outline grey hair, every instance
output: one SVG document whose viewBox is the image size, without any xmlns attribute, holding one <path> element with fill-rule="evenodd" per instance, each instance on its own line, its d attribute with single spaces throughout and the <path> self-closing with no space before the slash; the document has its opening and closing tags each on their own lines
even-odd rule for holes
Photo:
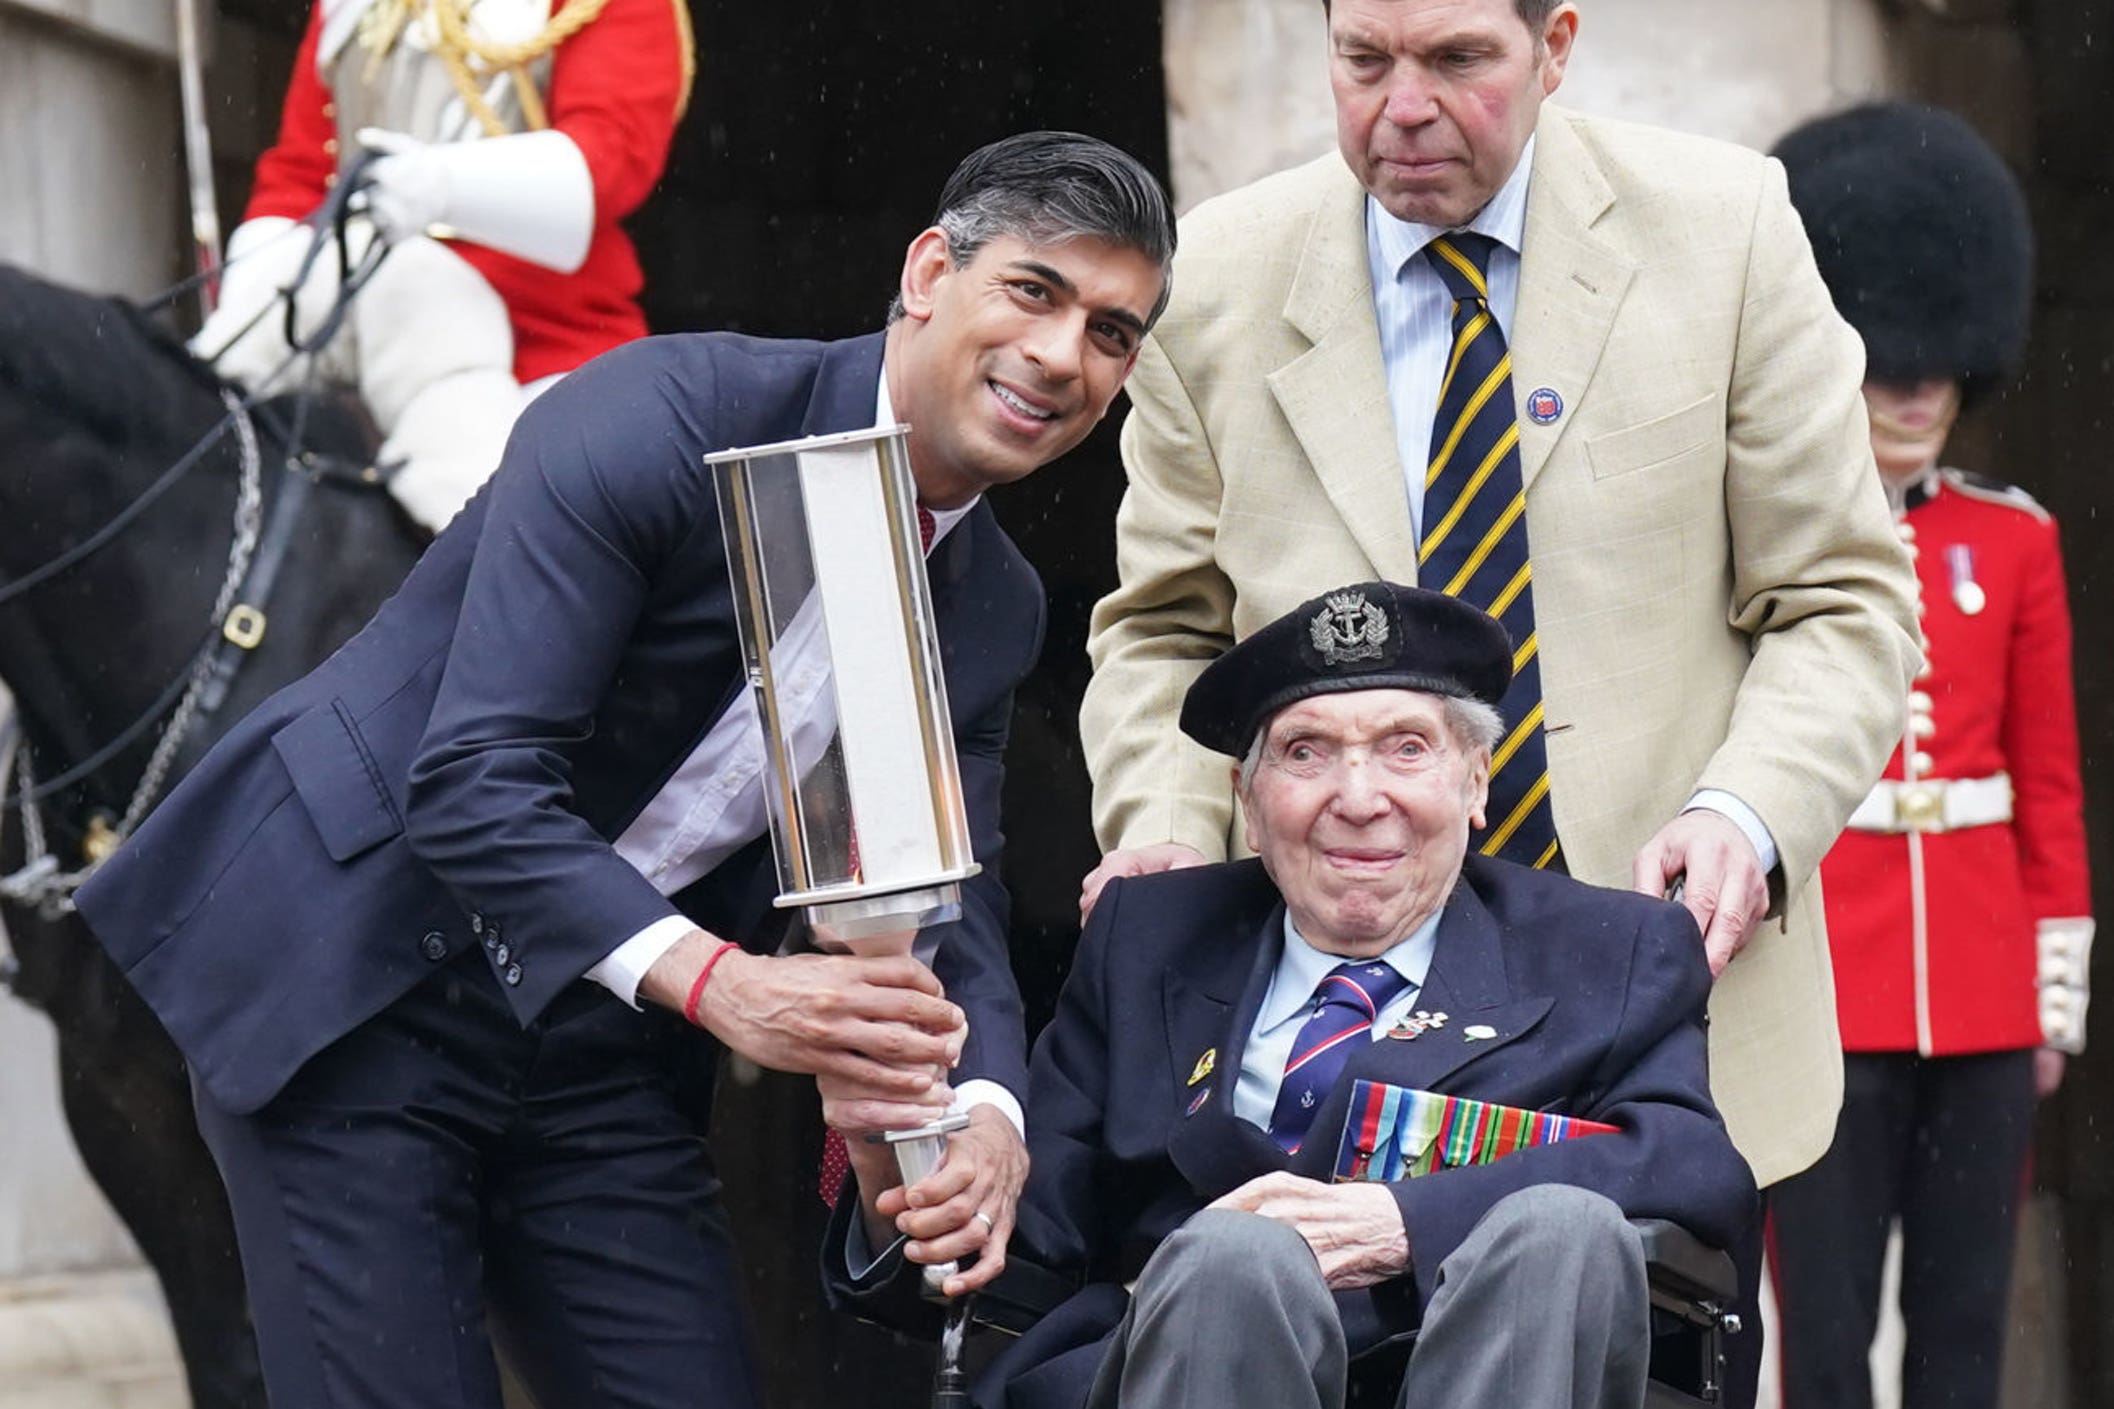
<svg viewBox="0 0 2114 1409">
<path fill-rule="evenodd" d="M 1458 697 L 1444 697 L 1444 717 L 1448 728 L 1457 743 L 1474 750 L 1494 751 L 1504 734 L 1504 724 L 1499 709 L 1479 699 Z"/>
<path fill-rule="evenodd" d="M 1471 751 L 1493 752 L 1503 734 L 1504 727 L 1500 711 L 1480 699 L 1442 695 L 1442 718 L 1455 745 Z M 1244 795 L 1248 792 L 1261 760 L 1270 722 L 1267 718 L 1257 728 L 1248 748 L 1239 765 L 1237 781 L 1238 791 Z"/>
<path fill-rule="evenodd" d="M 1107 142 L 1077 133 L 1045 131 L 1019 134 L 980 148 L 961 163 L 944 186 L 933 222 L 944 234 L 951 263 L 964 266 L 992 239 L 1010 236 L 1036 246 L 1050 246 L 1081 237 L 1139 251 L 1158 265 L 1162 276 L 1161 292 L 1147 319 L 1148 328 L 1164 309 L 1171 289 L 1171 265 L 1177 239 L 1172 207 L 1161 184 L 1138 160 Z M 904 315 L 899 293 L 887 313 L 891 325 Z"/>
</svg>

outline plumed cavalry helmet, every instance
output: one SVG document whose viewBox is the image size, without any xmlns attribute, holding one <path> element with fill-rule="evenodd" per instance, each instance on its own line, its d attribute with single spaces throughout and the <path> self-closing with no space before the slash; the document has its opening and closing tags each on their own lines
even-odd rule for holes
<svg viewBox="0 0 2114 1409">
<path fill-rule="evenodd" d="M 2031 303 L 2033 238 L 2023 194 L 2005 163 L 1965 120 L 1935 108 L 1900 102 L 1867 104 L 1802 125 L 1781 140 L 1774 153 L 1786 166 L 1791 200 L 1804 221 L 1819 268 L 1840 312 L 1865 340 L 1870 380 L 1901 385 L 1937 378 L 1958 378 L 1967 402 L 2009 376 L 2022 350 Z"/>
</svg>

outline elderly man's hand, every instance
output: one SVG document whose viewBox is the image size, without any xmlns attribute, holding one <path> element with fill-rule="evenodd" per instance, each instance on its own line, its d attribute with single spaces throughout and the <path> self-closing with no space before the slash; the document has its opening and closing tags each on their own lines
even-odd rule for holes
<svg viewBox="0 0 2114 1409">
<path fill-rule="evenodd" d="M 986 1287 L 1003 1270 L 1018 1199 L 1030 1165 L 1024 1142 L 1008 1117 L 994 1105 L 973 1106 L 968 1127 L 949 1136 L 946 1156 L 940 1168 L 914 1187 L 887 1189 L 877 1199 L 877 1211 L 910 1239 L 903 1251 L 913 1263 L 934 1264 L 976 1256 L 976 1263 L 948 1278 L 942 1289 L 950 1298 Z"/>
<path fill-rule="evenodd" d="M 1683 880 L 1681 900 L 1701 929 L 1712 978 L 1720 975 L 1746 943 L 1768 907 L 1767 880 L 1752 844 L 1734 821 L 1705 807 L 1682 813 L 1661 829 L 1640 851 L 1633 864 L 1633 888 L 1640 893 L 1663 897 L 1677 877 Z"/>
<path fill-rule="evenodd" d="M 1107 853 L 1100 862 L 1083 880 L 1079 905 L 1081 924 L 1085 923 L 1106 884 L 1113 879 L 1187 868 L 1208 864 L 1200 852 L 1185 844 L 1170 842 L 1129 848 L 1120 848 Z"/>
<path fill-rule="evenodd" d="M 1367 1182 L 1328 1184 L 1277 1171 L 1257 1178 L 1217 1199 L 1210 1207 L 1252 1212 L 1285 1224 L 1300 1233 L 1314 1252 L 1325 1281 L 1332 1291 L 1370 1286 L 1403 1274 L 1409 1268 L 1409 1246 L 1398 1203 L 1385 1185 Z"/>
</svg>

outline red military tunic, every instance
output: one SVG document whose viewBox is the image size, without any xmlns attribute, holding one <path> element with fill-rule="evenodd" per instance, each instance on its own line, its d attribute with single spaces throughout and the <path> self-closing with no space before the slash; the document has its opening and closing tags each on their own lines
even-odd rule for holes
<svg viewBox="0 0 2114 1409">
<path fill-rule="evenodd" d="M 515 378 L 524 384 L 568 370 L 648 330 L 636 300 L 644 281 L 634 248 L 618 222 L 638 208 L 660 178 L 686 91 L 689 38 L 676 0 L 609 0 L 599 16 L 554 51 L 545 102 L 550 126 L 572 138 L 585 159 L 595 196 L 594 232 L 586 260 L 576 272 L 565 275 L 463 240 L 449 244 L 480 272 L 506 303 L 515 337 Z M 324 6 L 316 3 L 296 59 L 276 145 L 260 158 L 245 220 L 266 216 L 305 217 L 321 202 L 340 165 L 331 95 L 318 71 L 317 56 Z"/>
<path fill-rule="evenodd" d="M 1897 523 L 1915 555 L 1928 664 L 1915 686 L 1907 735 L 1885 769 L 1886 780 L 2010 780 L 2012 819 L 1943 830 L 1847 831 L 1824 859 L 1822 874 L 1844 1049 L 1946 1055 L 2039 1046 L 2036 937 L 2039 921 L 2090 916 L 2071 660 L 2071 633 L 2056 524 L 2024 491 L 1950 470 L 1929 473 L 1910 487 Z M 2002 797 L 2001 785 L 1984 783 L 1960 801 L 1969 814 Z"/>
</svg>

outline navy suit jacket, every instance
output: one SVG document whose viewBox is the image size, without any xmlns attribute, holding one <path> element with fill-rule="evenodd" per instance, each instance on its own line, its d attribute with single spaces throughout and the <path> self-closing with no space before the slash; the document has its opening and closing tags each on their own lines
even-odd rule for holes
<svg viewBox="0 0 2114 1409">
<path fill-rule="evenodd" d="M 610 846 L 747 684 L 707 452 L 871 425 L 883 337 L 824 344 L 706 334 L 645 339 L 593 361 L 525 410 L 494 479 L 433 544 L 374 620 L 313 673 L 269 699 L 215 747 L 77 898 L 87 922 L 164 1024 L 214 1101 L 237 1114 L 263 1106 L 311 1055 L 401 997 L 437 965 L 497 931 L 508 957 L 485 946 L 508 1001 L 524 1025 L 625 938 L 677 910 Z M 937 547 L 927 562 L 979 876 L 964 886 L 964 918 L 943 936 L 935 968 L 972 1023 L 960 1074 L 1025 1086 L 1019 1000 L 1006 954 L 1006 896 L 998 879 L 1001 763 L 1013 690 L 1039 652 L 1044 610 L 1039 580 L 981 503 Z M 771 948 L 775 869 L 761 838 L 678 899 L 691 918 L 752 948 Z"/>
<path fill-rule="evenodd" d="M 1529 1149 L 1492 1163 L 1394 1183 L 1412 1258 L 1406 1277 L 1336 1297 L 1354 1356 L 1416 1329 L 1442 1263 L 1497 1200 L 1529 1185 L 1556 1182 L 1597 1190 L 1634 1218 L 1668 1218 L 1714 1246 L 1729 1247 L 1755 1211 L 1756 1189 L 1708 1097 L 1705 1026 L 1710 979 L 1694 923 L 1680 906 L 1472 856 L 1446 906 L 1418 1009 L 1448 1014 L 1447 1025 L 1408 1041 L 1379 1039 L 1359 1048 L 1321 1107 L 1300 1155 L 1291 1156 L 1231 1109 L 1244 1046 L 1280 954 L 1284 904 L 1258 860 L 1112 882 L 1095 907 L 1053 1020 L 1036 1044 L 1026 1107 L 1032 1169 L 1011 1257 L 1057 1274 L 1072 1290 L 1069 1298 L 998 1356 L 977 1391 L 978 1402 L 1020 1409 L 1080 1405 L 1127 1301 L 1123 1289 L 1162 1240 L 1213 1199 L 1273 1169 L 1330 1180 L 1353 1080 L 1362 1078 L 1609 1122 L 1622 1130 Z M 888 1314 L 897 1289 L 852 1283 L 834 1258 L 837 1298 Z M 1205 1053 L 1214 1053 L 1210 1076 L 1191 1083 Z M 1493 1038 L 1468 1041 L 1468 1027 L 1490 1027 Z"/>
</svg>

